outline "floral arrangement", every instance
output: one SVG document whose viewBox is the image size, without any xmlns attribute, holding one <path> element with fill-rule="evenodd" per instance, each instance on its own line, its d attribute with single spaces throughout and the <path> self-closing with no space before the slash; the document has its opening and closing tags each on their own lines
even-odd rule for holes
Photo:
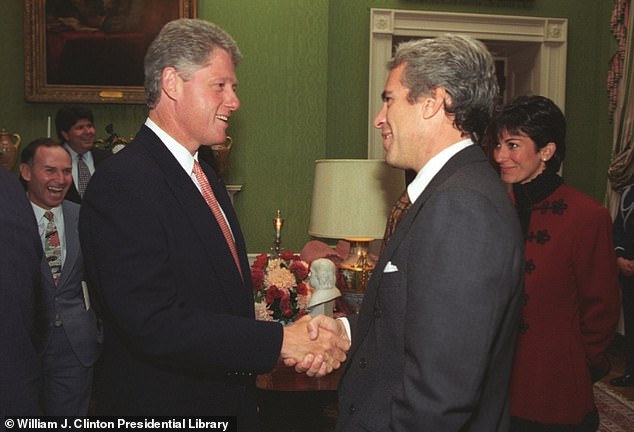
<svg viewBox="0 0 634 432">
<path fill-rule="evenodd" d="M 284 251 L 278 256 L 272 256 L 268 254 L 261 254 L 257 256 L 251 267 L 251 274 L 254 290 L 255 311 L 256 319 L 267 321 L 278 321 L 285 324 L 292 322 L 306 314 L 306 307 L 311 294 L 311 290 L 306 280 L 309 274 L 309 265 L 296 254 L 290 251 Z"/>
</svg>

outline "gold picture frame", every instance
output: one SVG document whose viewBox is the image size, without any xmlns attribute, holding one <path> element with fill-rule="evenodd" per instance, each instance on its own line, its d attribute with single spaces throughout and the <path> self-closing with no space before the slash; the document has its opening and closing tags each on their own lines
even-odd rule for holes
<svg viewBox="0 0 634 432">
<path fill-rule="evenodd" d="M 143 104 L 145 100 L 143 85 L 143 58 L 148 45 L 165 23 L 176 18 L 195 18 L 197 11 L 197 0 L 122 0 L 115 2 L 56 0 L 24 0 L 24 65 L 25 99 L 30 102 Z"/>
</svg>

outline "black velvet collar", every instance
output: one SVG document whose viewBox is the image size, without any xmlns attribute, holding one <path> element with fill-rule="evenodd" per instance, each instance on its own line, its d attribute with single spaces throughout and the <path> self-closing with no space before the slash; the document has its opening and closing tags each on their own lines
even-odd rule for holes
<svg viewBox="0 0 634 432">
<path fill-rule="evenodd" d="M 542 201 L 552 194 L 563 182 L 563 179 L 555 173 L 549 171 L 545 171 L 528 183 L 522 184 L 513 184 L 513 191 L 515 199 L 515 203 L 524 236 L 526 237 L 529 223 L 534 204 Z"/>
</svg>

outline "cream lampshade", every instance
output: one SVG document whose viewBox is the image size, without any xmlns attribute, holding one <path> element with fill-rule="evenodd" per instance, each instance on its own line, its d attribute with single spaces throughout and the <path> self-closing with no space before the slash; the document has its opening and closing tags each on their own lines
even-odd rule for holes
<svg viewBox="0 0 634 432">
<path fill-rule="evenodd" d="M 316 161 L 310 221 L 308 231 L 311 236 L 324 238 L 345 239 L 351 243 L 350 256 L 339 266 L 343 269 L 350 271 L 352 279 L 351 287 L 353 291 L 364 292 L 369 275 L 375 266 L 368 256 L 369 242 L 383 237 L 387 218 L 393 205 L 405 188 L 405 176 L 402 170 L 389 167 L 383 160 L 353 159 L 325 159 Z"/>
</svg>

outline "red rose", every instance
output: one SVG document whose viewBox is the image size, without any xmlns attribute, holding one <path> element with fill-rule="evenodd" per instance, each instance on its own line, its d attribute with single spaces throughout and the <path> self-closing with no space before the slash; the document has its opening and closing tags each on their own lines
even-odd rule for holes
<svg viewBox="0 0 634 432">
<path fill-rule="evenodd" d="M 275 286 L 271 286 L 267 289 L 266 294 L 266 302 L 269 304 L 273 303 L 277 298 L 282 298 L 284 294 L 282 290 Z"/>
<path fill-rule="evenodd" d="M 293 260 L 296 256 L 293 251 L 283 251 L 280 255 L 280 257 L 282 260 L 289 261 Z"/>
<path fill-rule="evenodd" d="M 266 266 L 268 262 L 268 255 L 266 254 L 261 254 L 256 257 L 252 266 L 252 268 L 257 268 L 264 269 Z"/>
<path fill-rule="evenodd" d="M 307 285 L 303 282 L 298 282 L 296 290 L 299 295 L 307 296 L 309 290 Z"/>
<path fill-rule="evenodd" d="M 297 260 L 292 262 L 289 269 L 294 274 L 296 278 L 300 280 L 304 280 L 308 275 L 309 271 L 309 269 L 308 265 L 304 262 L 300 260 Z"/>
<path fill-rule="evenodd" d="M 291 300 L 289 295 L 284 295 L 280 300 L 280 306 L 283 310 L 288 309 L 290 309 Z"/>
<path fill-rule="evenodd" d="M 293 312 L 291 309 L 286 309 L 282 311 L 282 315 L 287 318 L 288 318 L 292 317 L 294 313 Z"/>
<path fill-rule="evenodd" d="M 265 275 L 263 269 L 255 267 L 251 269 L 251 276 L 254 290 L 258 290 L 262 288 Z"/>
</svg>

